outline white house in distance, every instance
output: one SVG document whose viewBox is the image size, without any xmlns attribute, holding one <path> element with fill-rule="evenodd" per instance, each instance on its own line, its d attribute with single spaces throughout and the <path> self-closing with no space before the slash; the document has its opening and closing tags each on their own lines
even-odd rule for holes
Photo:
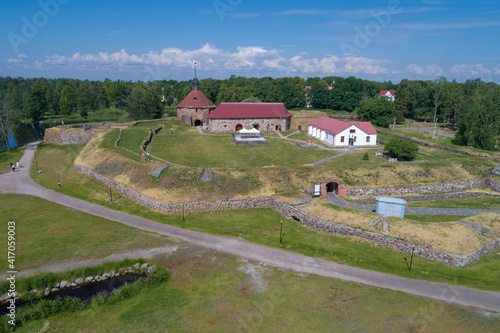
<svg viewBox="0 0 500 333">
<path fill-rule="evenodd" d="M 371 122 L 346 122 L 324 116 L 322 116 L 310 124 L 308 128 L 308 134 L 331 146 L 376 146 L 377 133 Z"/>
<path fill-rule="evenodd" d="M 395 100 L 395 95 L 396 91 L 394 90 L 381 90 L 379 94 L 379 98 L 385 97 L 388 100 L 392 102 L 396 101 Z"/>
</svg>

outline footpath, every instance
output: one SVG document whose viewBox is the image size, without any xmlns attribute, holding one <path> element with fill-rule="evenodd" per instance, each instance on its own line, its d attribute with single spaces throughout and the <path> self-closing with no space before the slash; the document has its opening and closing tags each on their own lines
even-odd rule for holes
<svg viewBox="0 0 500 333">
<path fill-rule="evenodd" d="M 343 265 L 337 263 L 285 251 L 280 249 L 267 247 L 236 238 L 214 236 L 170 226 L 96 205 L 82 200 L 67 196 L 45 188 L 36 183 L 30 178 L 29 171 L 37 145 L 31 143 L 20 162 L 26 166 L 13 172 L 0 175 L 0 193 L 11 194 L 24 194 L 40 197 L 53 202 L 143 230 L 157 233 L 180 239 L 193 244 L 231 254 L 246 259 L 268 264 L 282 269 L 340 279 L 403 292 L 448 302 L 500 312 L 500 292 L 486 291 L 448 285 L 396 276 Z"/>
</svg>

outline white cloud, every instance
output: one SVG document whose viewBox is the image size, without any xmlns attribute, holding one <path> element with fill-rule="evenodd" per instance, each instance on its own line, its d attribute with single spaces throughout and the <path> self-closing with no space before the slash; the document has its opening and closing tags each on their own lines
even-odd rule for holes
<svg viewBox="0 0 500 333">
<path fill-rule="evenodd" d="M 28 57 L 24 54 L 19 54 L 18 53 L 17 58 L 9 58 L 7 59 L 7 63 L 11 64 L 15 64 L 19 65 L 23 64 L 25 58 L 27 58 Z"/>
<path fill-rule="evenodd" d="M 487 76 L 491 76 L 492 72 L 491 70 L 484 67 L 483 64 L 467 65 L 461 64 L 463 65 L 454 64 L 450 69 L 450 73 L 454 75 L 456 75 L 460 77 L 470 77 Z"/>
<path fill-rule="evenodd" d="M 493 70 L 493 73 L 496 75 L 500 75 L 500 64 L 499 66 L 495 66 Z"/>
<path fill-rule="evenodd" d="M 436 65 L 430 65 L 423 67 L 420 66 L 415 64 L 411 64 L 406 67 L 407 71 L 415 74 L 429 76 L 441 76 L 444 74 L 444 70 L 440 67 Z"/>
<path fill-rule="evenodd" d="M 325 10 L 311 9 L 293 9 L 291 10 L 286 10 L 282 11 L 272 14 L 274 16 L 295 15 L 324 15 L 332 13 L 332 11 Z"/>
<path fill-rule="evenodd" d="M 268 76 L 270 71 L 280 75 L 295 73 L 302 74 L 344 74 L 348 75 L 361 74 L 380 74 L 389 73 L 388 69 L 383 66 L 389 62 L 385 60 L 378 60 L 355 56 L 340 57 L 336 56 L 326 56 L 322 58 L 311 57 L 304 53 L 287 58 L 283 57 L 277 49 L 268 49 L 258 46 L 240 46 L 233 52 L 223 51 L 208 43 L 199 49 L 191 50 L 184 50 L 176 48 L 165 48 L 160 53 L 153 51 L 138 55 L 129 53 L 123 49 L 115 53 L 101 52 L 94 54 L 86 54 L 76 53 L 71 56 L 65 56 L 59 55 L 47 56 L 44 62 L 37 61 L 32 65 L 38 69 L 45 68 L 67 70 L 122 71 L 130 71 L 135 73 L 146 72 L 156 77 L 159 73 L 167 75 L 167 71 L 174 72 L 185 71 L 186 68 L 192 68 L 196 60 L 199 68 L 208 71 L 224 72 L 228 70 L 235 71 L 251 71 L 252 75 L 260 71 L 265 72 Z"/>
<path fill-rule="evenodd" d="M 235 19 L 244 19 L 255 18 L 264 15 L 264 13 L 258 12 L 236 12 L 234 13 L 227 13 L 226 15 Z"/>
<path fill-rule="evenodd" d="M 473 22 L 446 23 L 412 23 L 404 24 L 400 25 L 400 28 L 412 30 L 436 30 L 465 29 L 476 28 L 489 27 L 500 26 L 500 21 L 475 21 Z"/>
</svg>

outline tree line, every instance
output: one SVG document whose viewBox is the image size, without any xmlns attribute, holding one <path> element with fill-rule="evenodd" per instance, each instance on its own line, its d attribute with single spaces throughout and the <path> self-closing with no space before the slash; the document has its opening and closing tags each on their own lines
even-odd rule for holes
<svg viewBox="0 0 500 333">
<path fill-rule="evenodd" d="M 400 124 L 405 119 L 444 123 L 458 129 L 456 144 L 469 145 L 492 150 L 500 133 L 500 87 L 494 83 L 486 83 L 479 79 L 471 80 L 461 83 L 443 78 L 434 81 L 410 80 L 405 79 L 397 84 L 390 82 L 376 82 L 353 77 L 344 78 L 335 76 L 307 78 L 294 77 L 274 78 L 249 78 L 232 76 L 227 79 L 200 79 L 200 89 L 216 106 L 222 102 L 249 102 L 284 103 L 288 109 L 303 109 L 310 105 L 315 109 L 338 111 L 356 114 L 363 120 L 368 120 L 379 126 L 387 127 L 395 121 Z M 191 81 L 162 80 L 152 82 L 112 80 L 95 81 L 61 78 L 57 79 L 0 77 L 0 135 L 7 119 L 25 119 L 37 122 L 47 116 L 79 117 L 95 119 L 98 114 L 110 120 L 121 114 L 131 119 L 159 118 L 164 108 L 180 102 L 191 90 Z M 396 90 L 396 102 L 388 102 L 379 96 L 380 90 Z"/>
</svg>

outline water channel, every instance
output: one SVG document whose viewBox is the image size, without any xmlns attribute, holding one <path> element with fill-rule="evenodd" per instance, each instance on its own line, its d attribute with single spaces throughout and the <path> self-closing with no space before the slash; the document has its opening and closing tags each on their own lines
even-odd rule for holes
<svg viewBox="0 0 500 333">
<path fill-rule="evenodd" d="M 145 275 L 135 274 L 127 274 L 114 277 L 106 280 L 88 283 L 71 288 L 65 288 L 51 293 L 47 296 L 46 296 L 41 299 L 54 299 L 57 297 L 63 298 L 68 297 L 76 297 L 85 302 L 89 302 L 96 294 L 102 293 L 111 294 L 116 289 L 120 288 L 126 283 L 130 284 L 142 278 L 145 278 Z M 11 303 L 6 301 L 0 304 L 0 317 L 8 313 L 7 306 Z M 15 305 L 16 303 L 16 310 L 23 306 L 26 302 L 21 299 L 17 299 Z"/>
</svg>

